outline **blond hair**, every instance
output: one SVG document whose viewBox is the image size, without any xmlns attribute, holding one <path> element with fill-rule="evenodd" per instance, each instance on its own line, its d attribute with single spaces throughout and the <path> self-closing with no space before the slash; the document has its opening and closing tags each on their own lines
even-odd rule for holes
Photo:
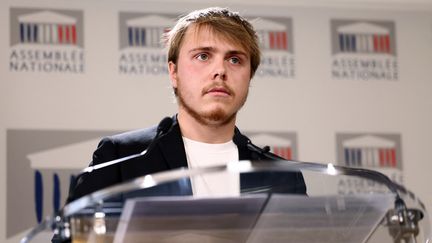
<svg viewBox="0 0 432 243">
<path fill-rule="evenodd" d="M 185 16 L 180 18 L 172 29 L 164 35 L 164 40 L 168 48 L 168 61 L 177 64 L 178 57 L 180 48 L 186 32 L 193 23 L 198 28 L 203 27 L 210 27 L 211 31 L 220 35 L 224 38 L 233 43 L 237 43 L 250 55 L 251 73 L 251 78 L 253 77 L 260 63 L 261 54 L 260 52 L 257 35 L 252 25 L 244 18 L 239 15 L 239 13 L 230 11 L 226 8 L 213 7 L 194 11 Z"/>
</svg>

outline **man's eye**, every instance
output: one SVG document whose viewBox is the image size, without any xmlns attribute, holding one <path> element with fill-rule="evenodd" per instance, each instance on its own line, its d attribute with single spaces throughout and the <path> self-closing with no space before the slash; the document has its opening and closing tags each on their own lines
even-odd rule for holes
<svg viewBox="0 0 432 243">
<path fill-rule="evenodd" d="M 239 59 L 241 58 L 235 57 L 231 57 L 230 59 L 229 57 L 229 62 L 231 62 L 233 64 L 239 64 L 241 60 Z"/>
<path fill-rule="evenodd" d="M 207 54 L 203 53 L 199 54 L 195 57 L 199 60 L 204 61 L 208 60 L 208 58 L 209 58 Z"/>
</svg>

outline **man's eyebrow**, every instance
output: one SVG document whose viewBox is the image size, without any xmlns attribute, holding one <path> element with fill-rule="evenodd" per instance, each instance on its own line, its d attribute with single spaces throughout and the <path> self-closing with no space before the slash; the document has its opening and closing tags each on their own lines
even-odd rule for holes
<svg viewBox="0 0 432 243">
<path fill-rule="evenodd" d="M 239 50 L 231 50 L 233 51 L 229 51 L 228 54 L 229 55 L 243 55 L 247 57 L 248 56 L 246 52 Z"/>
<path fill-rule="evenodd" d="M 189 49 L 189 53 L 199 51 L 206 51 L 210 52 L 215 50 L 215 48 L 213 47 L 197 47 L 190 50 Z M 231 50 L 226 53 L 229 55 L 241 55 L 248 56 L 247 53 L 241 50 Z"/>
<path fill-rule="evenodd" d="M 216 49 L 212 47 L 197 47 L 195 48 L 194 48 L 190 50 L 189 49 L 189 53 L 199 51 L 213 51 Z"/>
</svg>

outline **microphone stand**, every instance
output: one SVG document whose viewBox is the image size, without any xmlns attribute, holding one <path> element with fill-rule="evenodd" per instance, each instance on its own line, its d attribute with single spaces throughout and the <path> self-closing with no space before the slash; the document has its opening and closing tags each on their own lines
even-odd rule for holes
<svg viewBox="0 0 432 243">
<path fill-rule="evenodd" d="M 92 166 L 87 167 L 80 172 L 72 181 L 70 185 L 70 193 L 73 191 L 79 180 L 82 177 L 90 174 L 95 171 L 101 170 L 107 167 L 127 161 L 136 158 L 144 156 L 153 149 L 156 144 L 163 136 L 167 134 L 172 127 L 173 123 L 173 119 L 169 117 L 165 117 L 165 118 L 161 120 L 157 127 L 156 134 L 146 149 L 140 153 L 131 155 L 99 164 Z M 53 225 L 53 227 L 57 232 L 54 233 L 59 236 L 61 242 L 63 242 L 71 237 L 70 226 L 68 220 L 61 216 L 59 212 L 54 213 L 55 216 L 49 219 L 43 221 L 41 224 L 46 225 Z M 31 232 L 31 236 L 35 235 L 39 232 L 39 228 L 43 229 L 43 226 L 37 228 L 35 232 Z M 20 242 L 22 243 L 27 242 L 32 238 L 26 237 Z"/>
</svg>

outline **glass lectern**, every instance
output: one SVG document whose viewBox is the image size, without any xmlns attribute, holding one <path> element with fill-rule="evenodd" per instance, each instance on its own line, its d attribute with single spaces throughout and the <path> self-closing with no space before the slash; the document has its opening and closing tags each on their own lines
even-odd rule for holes
<svg viewBox="0 0 432 243">
<path fill-rule="evenodd" d="M 69 203 L 59 212 L 34 228 L 21 242 L 45 242 L 51 240 L 54 233 L 64 242 L 189 242 L 370 242 L 431 242 L 431 230 L 426 208 L 415 195 L 401 186 L 394 183 L 381 173 L 369 170 L 321 164 L 286 161 L 260 162 L 245 161 L 231 162 L 226 166 L 210 167 L 199 169 L 180 169 L 148 175 L 98 191 Z M 308 193 L 299 193 L 294 190 L 298 185 L 291 184 L 283 178 L 301 171 Z M 226 181 L 237 186 L 226 186 Z"/>
</svg>

